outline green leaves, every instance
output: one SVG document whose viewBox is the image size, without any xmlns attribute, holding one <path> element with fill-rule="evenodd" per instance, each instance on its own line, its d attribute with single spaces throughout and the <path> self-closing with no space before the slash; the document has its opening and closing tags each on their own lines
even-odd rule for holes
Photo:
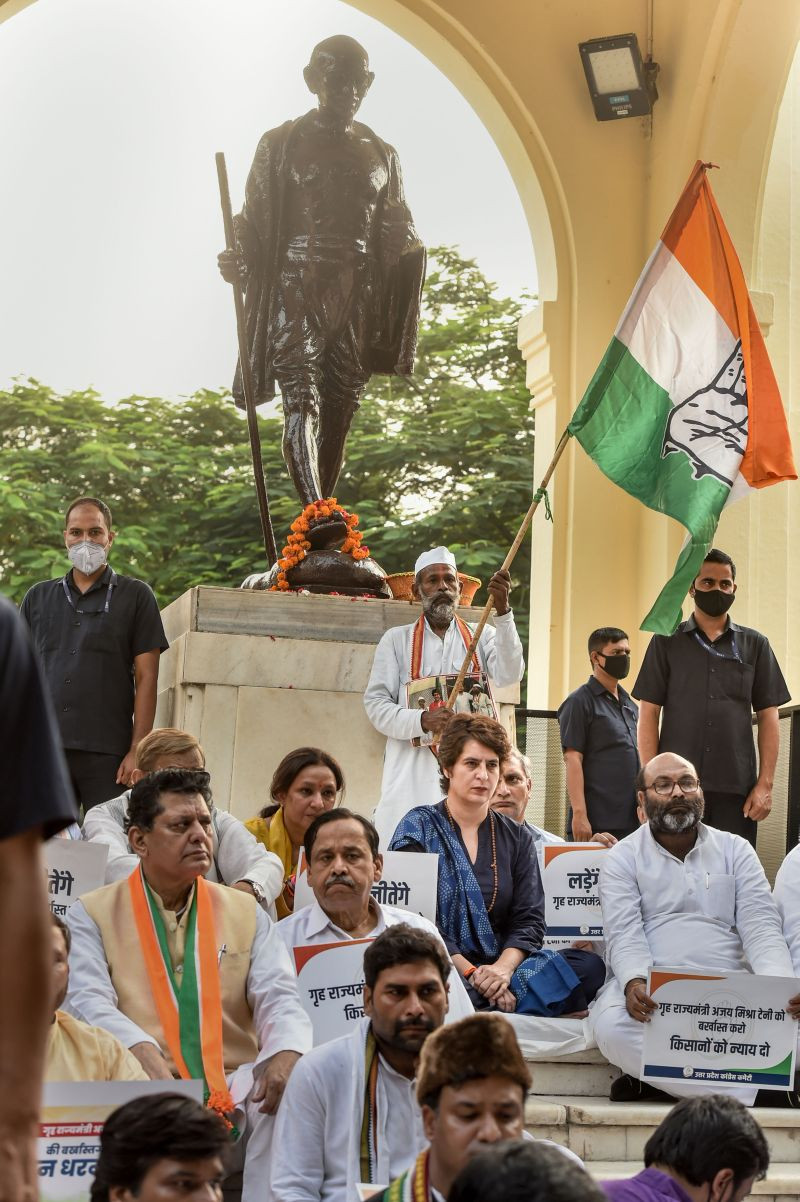
<svg viewBox="0 0 800 1202">
<path fill-rule="evenodd" d="M 112 407 L 90 390 L 60 395 L 34 380 L 26 380 L 0 396 L 0 588 L 18 601 L 33 582 L 63 573 L 67 565 L 61 535 L 66 504 L 79 495 L 98 495 L 110 506 L 117 532 L 114 567 L 150 582 L 163 606 L 195 583 L 237 587 L 246 574 L 265 567 L 245 419 L 227 395 L 205 389 L 181 401 L 133 396 Z M 337 497 L 357 514 L 373 555 L 388 572 L 408 570 L 419 551 L 442 542 L 455 551 L 461 570 L 486 580 L 502 562 L 532 495 L 533 419 L 515 334 L 521 306 L 496 294 L 475 263 L 448 247 L 433 249 L 426 286 L 416 374 L 410 379 L 374 375 L 353 423 Z M 258 418 L 272 513 L 279 548 L 299 508 L 280 454 L 282 418 Z M 530 557 L 527 543 L 514 562 L 514 608 L 524 640 L 527 629 Z"/>
</svg>

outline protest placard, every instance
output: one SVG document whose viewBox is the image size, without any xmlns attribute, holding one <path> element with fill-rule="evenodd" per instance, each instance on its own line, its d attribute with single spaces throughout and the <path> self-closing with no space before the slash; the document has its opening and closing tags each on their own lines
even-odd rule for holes
<svg viewBox="0 0 800 1202">
<path fill-rule="evenodd" d="M 547 943 L 583 938 L 596 940 L 604 938 L 598 888 L 599 873 L 603 855 L 609 850 L 600 843 L 584 843 L 546 844 L 539 849 L 541 875 L 545 896 L 545 916 Z"/>
<path fill-rule="evenodd" d="M 659 1007 L 644 1026 L 642 1076 L 659 1085 L 668 1077 L 713 1084 L 714 1089 L 734 1085 L 748 1085 L 770 1089 L 791 1089 L 793 1084 L 797 1033 L 797 1025 L 784 1010 L 789 998 L 800 992 L 800 983 L 792 978 L 759 976 L 743 972 L 729 973 L 680 968 L 651 967 L 646 990 Z"/>
<path fill-rule="evenodd" d="M 105 884 L 105 871 L 108 849 L 107 845 L 55 837 L 44 844 L 44 853 L 48 882 L 48 898 L 52 912 L 63 917 L 74 902 L 83 894 L 100 887 Z"/>
<path fill-rule="evenodd" d="M 430 853 L 410 853 L 396 851 L 383 853 L 383 877 L 372 887 L 372 895 L 379 904 L 410 910 L 435 923 L 438 873 L 438 855 Z M 314 901 L 314 896 L 307 878 L 307 868 L 303 849 L 301 849 L 297 867 L 294 910 L 298 910 Z"/>
<path fill-rule="evenodd" d="M 365 947 L 373 941 L 368 938 L 335 943 L 296 947 L 293 951 L 301 1002 L 312 1023 L 315 1046 L 348 1033 L 363 1014 L 363 987 L 364 983 L 363 958 Z"/>
<path fill-rule="evenodd" d="M 110 1082 L 60 1082 L 45 1084 L 37 1145 L 39 1202 L 88 1202 L 100 1145 L 100 1138 L 105 1121 L 115 1109 L 137 1097 L 167 1092 L 183 1094 L 201 1103 L 204 1098 L 202 1081 L 170 1081 Z"/>
</svg>

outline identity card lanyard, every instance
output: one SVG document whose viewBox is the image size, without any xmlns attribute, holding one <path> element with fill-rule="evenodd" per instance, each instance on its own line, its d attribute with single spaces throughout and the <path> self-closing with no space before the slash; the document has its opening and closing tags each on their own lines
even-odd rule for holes
<svg viewBox="0 0 800 1202">
<path fill-rule="evenodd" d="M 720 651 L 716 650 L 713 644 L 708 643 L 702 639 L 697 631 L 694 631 L 694 636 L 700 645 L 706 652 L 720 658 L 728 660 L 734 660 L 739 662 L 743 662 L 739 653 L 734 634 L 731 632 L 731 645 L 732 655 L 727 655 Z"/>
<path fill-rule="evenodd" d="M 110 609 L 112 593 L 117 581 L 117 575 L 112 568 L 106 591 L 105 603 L 102 610 L 86 611 L 77 607 L 72 599 L 67 582 L 67 574 L 62 579 L 62 585 L 66 599 L 75 612 L 79 614 L 97 614 L 102 613 L 107 615 Z"/>
</svg>

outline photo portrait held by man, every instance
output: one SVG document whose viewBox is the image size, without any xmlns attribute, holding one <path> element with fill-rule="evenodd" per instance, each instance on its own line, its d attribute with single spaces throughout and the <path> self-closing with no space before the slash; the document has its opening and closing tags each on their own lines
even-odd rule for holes
<svg viewBox="0 0 800 1202">
<path fill-rule="evenodd" d="M 455 556 L 444 546 L 420 554 L 414 566 L 413 598 L 421 603 L 423 613 L 414 624 L 389 628 L 378 642 L 364 702 L 369 721 L 386 739 L 380 800 L 373 816 L 385 848 L 403 816 L 415 805 L 433 804 L 442 797 L 437 760 L 431 744 L 438 742 L 452 715 L 441 699 L 424 711 L 406 705 L 406 687 L 412 681 L 459 672 L 471 639 L 471 632 L 456 612 L 461 591 Z M 495 609 L 495 626 L 483 629 L 474 657 L 473 671 L 501 686 L 518 683 L 524 672 L 523 652 L 508 600 L 512 582 L 507 572 L 497 572 L 487 584 Z"/>
</svg>

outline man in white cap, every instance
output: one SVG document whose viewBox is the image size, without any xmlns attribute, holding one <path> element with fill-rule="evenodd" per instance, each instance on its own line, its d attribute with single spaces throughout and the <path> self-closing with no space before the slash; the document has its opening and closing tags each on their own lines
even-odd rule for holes
<svg viewBox="0 0 800 1202">
<path fill-rule="evenodd" d="M 366 712 L 374 727 L 387 738 L 381 796 L 373 817 L 383 846 L 387 845 L 400 819 L 414 806 L 437 803 L 441 796 L 437 758 L 430 748 L 450 719 L 450 711 L 443 707 L 425 710 L 407 705 L 407 686 L 411 681 L 459 673 L 472 632 L 455 613 L 461 590 L 455 559 L 447 547 L 437 547 L 418 556 L 412 593 L 422 606 L 422 615 L 416 623 L 387 630 L 377 646 L 370 679 L 364 697 Z M 483 629 L 470 670 L 470 677 L 490 678 L 499 688 L 520 681 L 524 671 L 523 651 L 509 604 L 511 581 L 508 571 L 498 571 L 487 584 L 495 609 L 495 626 Z"/>
</svg>

